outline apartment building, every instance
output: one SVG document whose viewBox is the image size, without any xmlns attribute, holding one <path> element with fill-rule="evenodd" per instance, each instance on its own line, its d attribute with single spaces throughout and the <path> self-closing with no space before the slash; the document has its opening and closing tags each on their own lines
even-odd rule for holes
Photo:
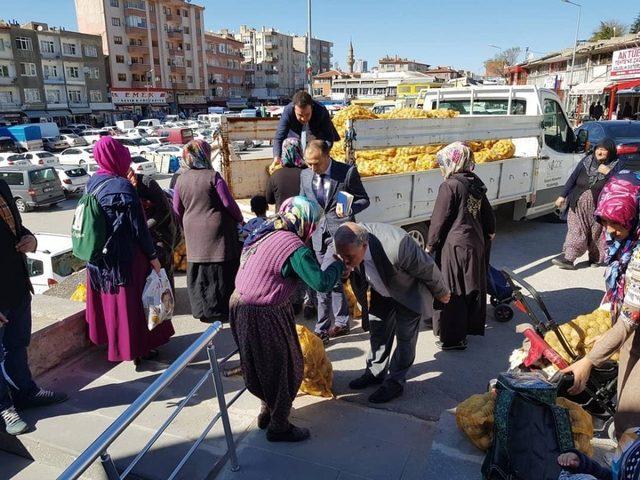
<svg viewBox="0 0 640 480">
<path fill-rule="evenodd" d="M 329 71 L 332 67 L 332 51 L 333 43 L 325 40 L 321 40 L 316 38 L 312 38 L 311 43 L 311 50 L 312 70 L 314 75 Z M 307 55 L 307 36 L 293 36 L 293 45 L 294 49 Z"/>
<path fill-rule="evenodd" d="M 228 106 L 229 99 L 241 99 L 245 100 L 248 95 L 245 77 L 245 72 L 243 48 L 244 44 L 236 39 L 232 33 L 227 30 L 223 30 L 219 32 L 205 32 L 207 82 L 208 86 L 207 93 L 211 103 L 221 106 Z"/>
<path fill-rule="evenodd" d="M 204 18 L 204 7 L 182 0 L 75 0 L 77 20 L 81 32 L 101 35 L 103 52 L 108 56 L 108 65 L 113 102 L 119 109 L 140 112 L 142 106 L 166 107 L 170 105 L 175 109 L 190 110 L 203 109 L 207 104 L 208 75 L 206 65 Z"/>
<path fill-rule="evenodd" d="M 113 108 L 108 96 L 107 76 L 100 37 L 49 27 L 46 23 L 32 22 L 22 25 L 12 23 L 0 22 L 0 117 L 9 121 L 22 121 L 27 119 L 52 118 L 62 123 L 74 121 L 89 121 L 92 115 L 98 121 L 108 119 Z"/>
<path fill-rule="evenodd" d="M 427 73 L 429 69 L 430 65 L 400 57 L 396 54 L 394 57 L 386 56 L 380 59 L 379 60 L 379 72 L 416 72 Z"/>
</svg>

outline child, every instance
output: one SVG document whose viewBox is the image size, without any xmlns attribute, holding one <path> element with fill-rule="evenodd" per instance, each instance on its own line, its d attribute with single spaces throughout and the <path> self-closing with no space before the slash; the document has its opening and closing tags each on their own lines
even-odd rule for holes
<svg viewBox="0 0 640 480">
<path fill-rule="evenodd" d="M 266 222 L 267 218 L 268 203 L 265 197 L 260 195 L 251 197 L 250 204 L 251 210 L 256 216 L 256 217 L 247 222 L 242 228 L 242 238 L 244 239 L 265 222 Z"/>
</svg>

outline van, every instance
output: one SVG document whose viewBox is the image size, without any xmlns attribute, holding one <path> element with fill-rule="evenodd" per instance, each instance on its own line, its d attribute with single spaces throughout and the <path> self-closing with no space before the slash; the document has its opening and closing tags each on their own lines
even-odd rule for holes
<svg viewBox="0 0 640 480">
<path fill-rule="evenodd" d="M 29 166 L 22 166 L 0 167 L 0 179 L 5 180 L 9 187 L 15 202 L 17 209 L 22 213 L 28 212 L 34 208 L 42 206 L 52 206 L 66 199 L 57 174 L 54 167 L 27 165 Z"/>
<path fill-rule="evenodd" d="M 164 133 L 166 133 L 167 142 L 172 144 L 176 144 L 183 145 L 189 142 L 194 138 L 193 134 L 193 130 L 190 128 L 172 128 L 167 130 L 160 135 L 165 136 Z"/>
<path fill-rule="evenodd" d="M 135 126 L 134 122 L 131 120 L 120 120 L 115 122 L 115 125 L 120 131 L 125 132 L 131 129 Z"/>
<path fill-rule="evenodd" d="M 160 127 L 161 123 L 159 119 L 145 119 L 140 121 L 139 121 L 137 126 L 140 127 Z"/>
<path fill-rule="evenodd" d="M 70 275 L 85 268 L 86 262 L 80 260 L 73 256 L 72 251 L 72 243 L 70 235 L 64 235 L 41 233 L 34 233 L 37 240 L 37 247 L 36 251 L 27 253 L 27 269 L 35 294 L 41 294 Z"/>
</svg>

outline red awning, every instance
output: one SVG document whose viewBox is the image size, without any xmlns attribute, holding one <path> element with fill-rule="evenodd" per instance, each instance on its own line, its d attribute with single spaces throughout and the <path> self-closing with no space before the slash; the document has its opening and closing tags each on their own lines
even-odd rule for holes
<svg viewBox="0 0 640 480">
<path fill-rule="evenodd" d="M 618 90 L 627 89 L 633 88 L 637 86 L 640 86 L 640 78 L 637 79 L 624 81 L 616 83 L 606 88 L 605 90 L 618 91 Z"/>
</svg>

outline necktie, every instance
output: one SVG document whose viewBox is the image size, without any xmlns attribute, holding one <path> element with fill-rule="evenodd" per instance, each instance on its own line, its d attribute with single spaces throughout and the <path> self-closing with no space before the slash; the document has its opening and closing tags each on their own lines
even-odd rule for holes
<svg viewBox="0 0 640 480">
<path fill-rule="evenodd" d="M 325 180 L 326 174 L 320 174 L 319 177 L 319 182 L 316 194 L 317 200 L 318 202 L 323 208 L 326 207 L 326 199 Z"/>
</svg>

